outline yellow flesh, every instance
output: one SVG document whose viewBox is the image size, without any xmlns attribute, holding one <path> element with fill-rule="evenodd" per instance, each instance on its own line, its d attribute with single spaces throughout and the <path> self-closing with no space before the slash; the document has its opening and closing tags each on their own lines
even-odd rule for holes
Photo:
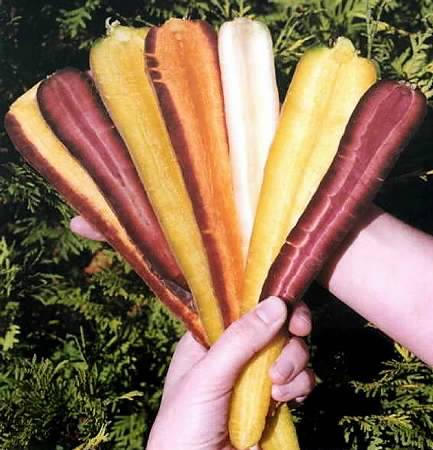
<svg viewBox="0 0 433 450">
<path fill-rule="evenodd" d="M 92 48 L 90 58 L 91 70 L 99 92 L 117 128 L 125 141 L 165 235 L 192 292 L 203 324 L 208 335 L 209 343 L 213 343 L 223 331 L 223 324 L 212 284 L 208 262 L 198 226 L 196 222 L 192 207 L 172 145 L 161 114 L 155 92 L 145 68 L 144 51 L 144 37 L 146 29 L 138 32 L 133 29 L 119 26 L 114 28 L 108 37 L 100 41 Z"/>
<path fill-rule="evenodd" d="M 297 66 L 295 74 L 286 97 L 277 131 L 267 163 L 249 253 L 242 299 L 241 312 L 245 313 L 256 305 L 259 299 L 262 287 L 272 263 L 278 254 L 287 236 L 305 209 L 330 165 L 335 155 L 346 125 L 354 108 L 363 94 L 376 80 L 376 71 L 373 63 L 356 55 L 349 41 L 341 38 L 333 49 L 322 48 L 314 49 L 306 53 Z"/>
<path fill-rule="evenodd" d="M 339 143 L 351 114 L 362 95 L 376 80 L 376 70 L 373 63 L 357 56 L 349 40 L 340 38 L 332 49 L 320 48 L 311 50 L 304 55 L 298 64 L 283 107 L 279 124 L 266 166 L 248 258 L 241 307 L 241 315 L 254 308 L 259 300 L 263 285 L 271 266 L 291 229 L 295 226 L 328 169 L 338 149 Z M 233 393 L 229 427 L 231 441 L 236 448 L 242 449 L 257 443 L 263 430 L 270 396 L 270 382 L 264 390 L 261 380 L 268 379 L 268 371 L 275 359 L 262 353 L 277 354 L 282 345 L 279 337 L 246 368 Z"/>
<path fill-rule="evenodd" d="M 257 444 L 260 439 L 264 429 L 266 420 L 266 416 L 269 409 L 272 383 L 268 375 L 268 370 L 281 352 L 286 341 L 286 337 L 278 336 L 262 351 L 255 356 L 249 363 L 243 371 L 237 382 L 235 389 L 232 395 L 229 422 L 230 440 L 232 444 L 236 449 L 241 450 L 251 447 Z"/>
<path fill-rule="evenodd" d="M 19 98 L 11 107 L 10 110 L 19 123 L 23 132 L 37 149 L 39 153 L 46 161 L 47 165 L 52 166 L 54 169 L 61 168 L 61 173 L 68 173 L 67 183 L 70 189 L 84 198 L 89 202 L 97 213 L 101 216 L 115 229 L 119 239 L 123 241 L 125 245 L 133 250 L 134 248 L 129 239 L 125 231 L 119 222 L 93 180 L 69 151 L 54 134 L 49 127 L 42 116 L 37 102 L 36 95 L 38 84 Z"/>
<path fill-rule="evenodd" d="M 267 424 L 260 443 L 260 448 L 263 450 L 300 450 L 299 443 L 296 435 L 296 431 L 290 411 L 286 405 L 282 405 L 276 412 L 274 416 L 268 419 Z"/>
</svg>

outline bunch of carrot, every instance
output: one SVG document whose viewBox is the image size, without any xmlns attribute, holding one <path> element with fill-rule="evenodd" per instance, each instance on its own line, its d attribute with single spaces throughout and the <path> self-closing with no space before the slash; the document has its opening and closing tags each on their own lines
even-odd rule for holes
<svg viewBox="0 0 433 450">
<path fill-rule="evenodd" d="M 259 22 L 241 18 L 224 24 L 217 33 L 207 22 L 172 19 L 160 27 L 136 29 L 113 24 L 104 38 L 96 42 L 90 53 L 90 74 L 73 69 L 60 70 L 28 91 L 13 104 L 5 119 L 6 129 L 19 152 L 118 250 L 169 309 L 176 314 L 204 345 L 213 345 L 225 328 L 269 294 L 297 301 L 380 186 L 392 164 L 425 115 L 426 101 L 420 90 L 401 82 L 378 81 L 374 63 L 358 56 L 350 40 L 340 37 L 332 48 L 322 47 L 309 50 L 299 61 L 281 112 L 276 82 L 271 37 L 267 28 Z M 229 426 L 232 445 L 241 450 L 259 443 L 265 449 L 299 449 L 289 411 L 284 407 L 276 412 L 263 435 L 270 402 L 271 385 L 266 373 L 287 339 L 280 335 L 244 369 L 233 394 Z"/>
</svg>

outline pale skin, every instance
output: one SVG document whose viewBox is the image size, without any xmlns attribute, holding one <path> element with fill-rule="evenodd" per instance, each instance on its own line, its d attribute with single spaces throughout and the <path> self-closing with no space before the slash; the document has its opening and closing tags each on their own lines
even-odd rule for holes
<svg viewBox="0 0 433 450">
<path fill-rule="evenodd" d="M 287 308 L 283 301 L 275 297 L 261 303 L 258 309 L 245 316 L 228 328 L 220 339 L 209 351 L 200 344 L 188 332 L 178 343 L 169 368 L 165 383 L 161 405 L 150 435 L 147 450 L 187 450 L 227 450 L 232 448 L 228 444 L 227 417 L 231 392 L 235 381 L 243 366 L 285 326 L 292 336 L 279 358 L 270 371 L 273 398 L 278 401 L 289 402 L 294 405 L 301 403 L 314 387 L 315 379 L 313 372 L 306 367 L 309 359 L 308 349 L 302 338 L 311 332 L 311 315 L 307 306 L 301 301 L 293 307 L 289 318 Z M 81 217 L 75 217 L 71 223 L 71 229 L 78 234 L 93 240 L 104 240 L 103 236 Z M 266 309 L 271 317 L 266 319 Z"/>
<path fill-rule="evenodd" d="M 428 365 L 433 366 L 433 237 L 406 224 L 376 207 L 371 207 L 366 212 L 340 248 L 334 254 L 319 277 L 319 281 L 337 297 L 392 338 L 409 349 Z"/>
<path fill-rule="evenodd" d="M 336 251 L 318 278 L 319 282 L 345 303 L 398 342 L 405 346 L 429 365 L 433 366 L 433 243 L 433 237 L 413 228 L 375 207 L 371 207 L 365 213 L 343 244 Z M 162 403 L 147 446 L 148 450 L 181 449 L 213 450 L 230 449 L 227 439 L 227 419 L 230 395 L 238 373 L 247 361 L 270 341 L 287 320 L 287 310 L 282 301 L 272 297 L 259 305 L 258 309 L 245 316 L 227 330 L 211 350 L 207 351 L 188 334 L 179 342 L 167 376 Z M 269 373 L 273 383 L 272 395 L 275 400 L 301 402 L 314 386 L 313 373 L 305 367 L 308 361 L 308 350 L 300 337 L 308 334 L 312 326 L 308 309 L 302 302 L 294 308 L 289 321 L 289 331 L 297 337 L 291 339 Z M 100 238 L 82 218 L 75 218 L 71 224 L 73 231 L 90 238 Z M 266 308 L 272 318 L 266 320 Z"/>
</svg>

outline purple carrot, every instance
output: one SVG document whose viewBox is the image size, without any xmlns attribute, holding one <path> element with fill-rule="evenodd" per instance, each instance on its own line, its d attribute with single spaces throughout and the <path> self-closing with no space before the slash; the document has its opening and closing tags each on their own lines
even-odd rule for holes
<svg viewBox="0 0 433 450">
<path fill-rule="evenodd" d="M 166 278 L 185 287 L 186 283 L 180 270 L 171 252 L 125 145 L 104 107 L 88 74 L 69 68 L 57 72 L 39 85 L 37 95 L 38 103 L 43 116 L 55 134 L 86 169 L 94 180 L 136 246 L 149 260 L 156 271 Z"/>
<path fill-rule="evenodd" d="M 301 297 L 313 279 L 317 276 L 326 260 L 355 224 L 363 209 L 372 200 L 403 149 L 422 122 L 427 111 L 426 97 L 418 90 L 403 82 L 387 81 L 380 81 L 370 88 L 362 98 L 355 109 L 347 126 L 334 161 L 310 203 L 287 239 L 271 268 L 262 291 L 262 299 L 272 294 L 290 301 L 296 301 Z"/>
<path fill-rule="evenodd" d="M 159 274 L 155 272 L 148 261 L 128 238 L 124 230 L 111 211 L 91 178 L 84 175 L 79 164 L 71 164 L 71 157 L 64 148 L 57 148 L 52 140 L 45 137 L 41 141 L 38 137 L 39 131 L 44 136 L 46 125 L 37 108 L 32 89 L 17 100 L 18 106 L 14 104 L 6 115 L 4 123 L 6 130 L 14 145 L 26 161 L 31 165 L 54 186 L 67 202 L 87 220 L 96 229 L 104 235 L 107 241 L 131 266 L 174 315 L 178 317 L 203 345 L 207 345 L 207 338 L 201 322 L 195 309 L 191 293 L 183 289 L 178 285 L 164 278 Z M 57 163 L 58 157 L 63 152 L 67 160 L 64 165 Z M 34 121 L 30 121 L 29 126 L 23 121 L 27 120 L 29 112 L 35 114 Z M 77 175 L 80 182 L 77 182 Z"/>
</svg>

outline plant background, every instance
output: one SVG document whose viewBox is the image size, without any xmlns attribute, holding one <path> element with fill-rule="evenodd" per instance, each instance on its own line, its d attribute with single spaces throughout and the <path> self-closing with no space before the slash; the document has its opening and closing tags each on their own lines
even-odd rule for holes
<svg viewBox="0 0 433 450">
<path fill-rule="evenodd" d="M 183 331 L 180 325 L 166 314 L 134 273 L 105 245 L 80 239 L 67 230 L 73 212 L 42 179 L 22 161 L 0 128 L 0 449 L 142 449 L 158 407 L 164 375 L 175 343 Z M 430 99 L 433 81 L 432 44 L 433 0 L 405 1 L 328 0 L 206 1 L 166 0 L 0 0 L 0 114 L 3 118 L 11 101 L 52 71 L 67 66 L 87 68 L 88 50 L 93 41 L 104 33 L 107 16 L 132 25 L 158 25 L 171 16 L 207 19 L 216 26 L 229 18 L 246 15 L 259 18 L 270 26 L 274 39 L 279 85 L 283 98 L 296 62 L 306 48 L 344 35 L 351 38 L 364 56 L 369 55 L 378 62 L 383 77 L 408 80 L 420 85 Z M 429 369 L 315 284 L 305 296 L 314 313 L 315 325 L 311 338 L 312 364 L 321 383 L 296 413 L 301 444 L 304 449 L 433 449 L 433 375 Z M 433 129 L 430 115 L 376 199 L 377 204 L 417 227 L 433 234 Z"/>
</svg>

